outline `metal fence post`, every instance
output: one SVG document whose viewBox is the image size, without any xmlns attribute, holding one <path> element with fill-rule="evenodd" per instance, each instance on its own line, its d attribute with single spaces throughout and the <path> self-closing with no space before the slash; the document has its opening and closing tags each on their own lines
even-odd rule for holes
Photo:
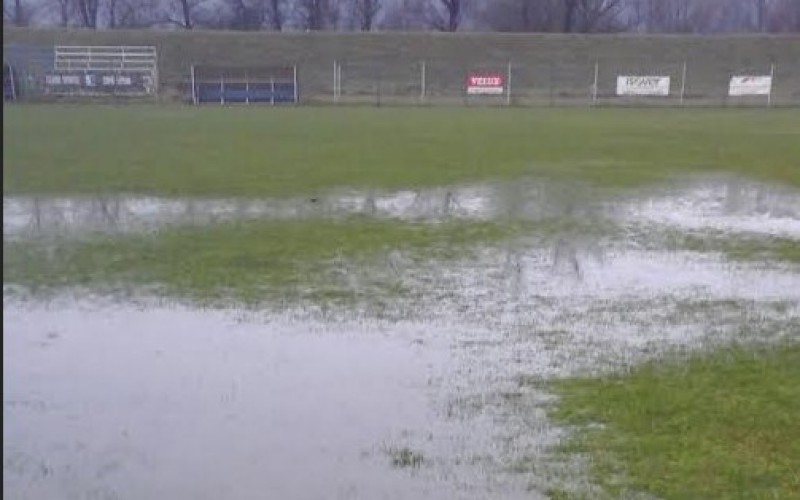
<svg viewBox="0 0 800 500">
<path fill-rule="evenodd" d="M 598 92 L 598 88 L 599 66 L 599 62 L 596 61 L 594 71 L 594 81 L 592 89 L 592 104 L 596 106 Z"/>
<path fill-rule="evenodd" d="M 423 59 L 421 62 L 421 83 L 420 100 L 420 104 L 424 104 L 426 95 L 426 63 Z"/>
<path fill-rule="evenodd" d="M 13 67 L 9 64 L 7 66 L 9 70 L 10 86 L 11 94 L 11 98 L 12 102 L 17 100 L 17 96 L 15 78 Z"/>
<path fill-rule="evenodd" d="M 770 75 L 770 87 L 769 92 L 767 96 L 767 106 L 771 108 L 772 102 L 772 93 L 774 86 L 774 82 L 775 64 L 773 63 L 771 64 Z"/>
<path fill-rule="evenodd" d="M 507 66 L 507 74 L 506 97 L 506 106 L 511 106 L 511 88 L 512 68 L 511 61 L 508 61 Z"/>
<path fill-rule="evenodd" d="M 195 66 L 193 63 L 191 66 L 191 75 L 192 97 L 192 101 L 194 105 L 198 105 L 198 98 L 196 88 L 196 83 Z"/>
<path fill-rule="evenodd" d="M 337 78 L 338 71 L 337 68 L 337 62 L 335 59 L 333 62 L 333 97 L 334 103 L 338 103 Z"/>
<path fill-rule="evenodd" d="M 298 104 L 298 84 L 297 71 L 297 67 L 295 64 L 293 67 L 293 96 L 294 104 Z"/>
<path fill-rule="evenodd" d="M 382 89 L 382 72 L 379 68 L 377 75 L 376 82 L 376 107 L 381 107 Z"/>
<path fill-rule="evenodd" d="M 680 97 L 680 105 L 682 106 L 684 105 L 685 93 L 685 89 L 687 73 L 687 63 L 685 60 L 683 64 L 682 75 L 682 79 Z"/>
</svg>

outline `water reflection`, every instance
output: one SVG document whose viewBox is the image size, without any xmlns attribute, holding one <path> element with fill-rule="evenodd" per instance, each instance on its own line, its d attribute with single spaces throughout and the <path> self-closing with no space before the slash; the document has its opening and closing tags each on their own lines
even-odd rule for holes
<svg viewBox="0 0 800 500">
<path fill-rule="evenodd" d="M 764 185 L 739 179 L 691 182 L 677 187 L 652 190 L 649 194 L 620 200 L 584 186 L 545 182 L 525 181 L 386 192 L 376 191 L 335 191 L 310 198 L 170 198 L 123 196 L 72 197 L 24 196 L 4 196 L 3 232 L 6 238 L 49 234 L 78 235 L 88 232 L 123 232 L 147 230 L 175 224 L 194 225 L 245 219 L 286 219 L 359 216 L 420 221 L 437 221 L 447 219 L 492 220 L 524 219 L 529 220 L 562 219 L 589 222 L 604 218 L 619 222 L 636 222 L 667 225 L 685 229 L 741 231 L 800 237 L 800 194 L 795 190 Z"/>
<path fill-rule="evenodd" d="M 791 269 L 727 263 L 711 255 L 596 248 L 584 238 L 564 238 L 549 245 L 525 244 L 487 248 L 476 257 L 447 262 L 413 260 L 396 251 L 368 267 L 341 259 L 344 275 L 354 289 L 364 288 L 387 271 L 421 294 L 416 297 L 392 297 L 399 314 L 388 318 L 350 307 L 329 313 L 306 308 L 272 311 L 208 310 L 149 302 L 126 304 L 61 297 L 53 303 L 17 301 L 4 295 L 3 341 L 4 493 L 32 498 L 260 498 L 265 491 L 282 498 L 535 499 L 560 477 L 571 483 L 584 481 L 586 471 L 573 463 L 565 468 L 550 461 L 546 451 L 558 443 L 565 430 L 551 427 L 541 406 L 547 395 L 518 383 L 521 378 L 540 380 L 629 366 L 677 348 L 699 348 L 719 343 L 775 340 L 800 333 L 800 275 Z M 422 460 L 407 467 L 395 455 L 399 452 Z M 528 465 L 510 474 L 515 463 Z"/>
<path fill-rule="evenodd" d="M 361 216 L 421 221 L 437 221 L 450 218 L 484 220 L 516 218 L 537 219 L 562 216 L 573 217 L 592 211 L 588 196 L 570 193 L 555 185 L 522 182 L 514 184 L 501 183 L 467 187 L 435 188 L 387 193 L 371 190 L 363 192 L 334 192 L 319 196 L 287 199 L 271 198 L 250 199 L 246 198 L 218 199 L 138 197 L 132 196 L 71 197 L 4 196 L 3 235 L 10 237 L 53 234 L 79 234 L 89 232 L 121 232 L 146 230 L 174 224 L 193 225 L 233 220 L 254 219 L 284 219 Z"/>
<path fill-rule="evenodd" d="M 550 425 L 541 406 L 547 395 L 518 383 L 524 377 L 540 380 L 626 367 L 677 348 L 697 348 L 732 341 L 770 341 L 800 333 L 800 275 L 793 266 L 728 262 L 719 255 L 640 248 L 633 241 L 606 241 L 585 232 L 558 228 L 550 238 L 527 237 L 478 248 L 474 255 L 439 262 L 396 249 L 367 263 L 339 255 L 331 262 L 333 284 L 362 292 L 367 301 L 329 310 L 308 302 L 256 312 L 205 310 L 148 303 L 124 305 L 62 298 L 54 304 L 18 301 L 4 292 L 3 344 L 4 494 L 26 498 L 210 498 L 458 499 L 538 498 L 560 475 L 572 483 L 585 481 L 586 469 L 556 467 L 545 454 L 565 432 Z M 727 180 L 666 188 L 633 198 L 607 200 L 587 189 L 544 183 L 512 183 L 385 193 L 374 190 L 288 200 L 240 199 L 218 200 L 121 197 L 71 198 L 4 197 L 4 236 L 148 230 L 170 224 L 198 224 L 237 219 L 363 216 L 418 220 L 519 218 L 583 222 L 602 216 L 618 223 L 800 235 L 798 192 Z M 381 283 L 397 284 L 414 293 L 382 295 Z M 507 473 L 515 463 L 527 463 L 524 472 Z M 369 308 L 376 297 L 384 305 Z"/>
<path fill-rule="evenodd" d="M 794 188 L 762 184 L 737 178 L 725 178 L 715 180 L 681 184 L 652 195 L 633 200 L 624 206 L 625 219 L 650 224 L 662 224 L 681 230 L 692 230 L 753 233 L 767 235 L 800 238 L 800 192 Z"/>
<path fill-rule="evenodd" d="M 4 308 L 4 381 L 14 380 L 4 385 L 4 493 L 14 498 L 104 498 L 247 499 L 267 497 L 293 499 L 442 499 L 532 498 L 524 477 L 503 475 L 491 418 L 481 422 L 442 418 L 440 403 L 457 396 L 462 387 L 453 385 L 460 361 L 450 349 L 450 325 L 443 323 L 405 321 L 401 323 L 300 321 L 276 314 L 263 321 L 250 316 L 236 321 L 228 311 L 203 311 L 180 307 L 99 306 L 83 302 L 64 306 L 7 304 Z M 413 466 L 397 461 L 391 450 L 408 450 L 411 457 L 422 457 Z M 58 336 L 46 350 L 39 344 L 50 332 Z"/>
</svg>

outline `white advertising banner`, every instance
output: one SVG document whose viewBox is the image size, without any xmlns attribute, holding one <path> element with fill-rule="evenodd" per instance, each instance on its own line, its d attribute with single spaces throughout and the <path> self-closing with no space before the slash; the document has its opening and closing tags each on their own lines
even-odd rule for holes
<svg viewBox="0 0 800 500">
<path fill-rule="evenodd" d="M 620 75 L 617 79 L 617 87 L 616 92 L 618 96 L 668 96 L 670 91 L 670 76 L 628 76 Z"/>
<path fill-rule="evenodd" d="M 733 76 L 730 81 L 729 92 L 729 96 L 767 95 L 771 95 L 772 77 L 768 75 L 766 76 Z"/>
</svg>

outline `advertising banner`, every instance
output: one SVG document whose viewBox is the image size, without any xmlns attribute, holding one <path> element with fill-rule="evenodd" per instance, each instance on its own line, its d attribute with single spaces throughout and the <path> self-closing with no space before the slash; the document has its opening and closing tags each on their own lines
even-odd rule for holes
<svg viewBox="0 0 800 500">
<path fill-rule="evenodd" d="M 470 95 L 500 95 L 504 93 L 505 89 L 505 79 L 503 75 L 499 73 L 471 73 L 467 75 L 466 86 L 466 92 Z"/>
<path fill-rule="evenodd" d="M 772 76 L 733 76 L 730 81 L 729 90 L 729 96 L 771 95 L 772 80 Z"/>
<path fill-rule="evenodd" d="M 153 93 L 154 87 L 153 77 L 149 73 L 121 71 L 71 71 L 58 71 L 45 74 L 45 85 L 46 93 L 53 95 L 144 95 Z"/>
<path fill-rule="evenodd" d="M 626 76 L 620 75 L 617 79 L 617 85 L 616 94 L 619 96 L 668 96 L 670 91 L 670 76 Z"/>
</svg>

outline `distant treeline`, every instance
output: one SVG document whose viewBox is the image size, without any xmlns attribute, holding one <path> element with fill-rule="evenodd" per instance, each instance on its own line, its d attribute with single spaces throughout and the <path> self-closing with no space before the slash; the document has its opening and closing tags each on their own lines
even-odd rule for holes
<svg viewBox="0 0 800 500">
<path fill-rule="evenodd" d="M 93 29 L 129 29 L 134 28 L 299 31 L 370 31 L 405 30 L 589 33 L 637 32 L 650 33 L 675 33 L 800 32 L 800 0 L 4 0 L 4 24 L 19 26 L 54 26 Z"/>
</svg>

